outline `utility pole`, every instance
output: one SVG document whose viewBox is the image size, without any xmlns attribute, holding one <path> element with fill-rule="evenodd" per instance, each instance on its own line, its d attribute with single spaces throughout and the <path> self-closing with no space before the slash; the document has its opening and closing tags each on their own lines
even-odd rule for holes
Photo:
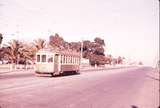
<svg viewBox="0 0 160 108">
<path fill-rule="evenodd" d="M 80 57 L 81 55 L 80 62 L 80 67 L 82 65 L 83 53 L 83 39 L 82 37 L 81 44 L 81 53 Z"/>
<path fill-rule="evenodd" d="M 2 34 L 0 32 L 0 49 L 1 47 L 1 46 L 3 38 Z"/>
</svg>

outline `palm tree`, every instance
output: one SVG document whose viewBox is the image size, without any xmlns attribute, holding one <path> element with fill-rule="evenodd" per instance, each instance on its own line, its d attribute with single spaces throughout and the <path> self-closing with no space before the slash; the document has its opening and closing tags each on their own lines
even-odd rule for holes
<svg viewBox="0 0 160 108">
<path fill-rule="evenodd" d="M 17 40 L 12 40 L 12 41 L 7 44 L 9 45 L 5 45 L 5 47 L 3 51 L 4 52 L 3 55 L 4 59 L 5 59 L 11 62 L 12 63 L 17 63 L 21 62 L 26 63 L 27 60 L 33 61 L 34 55 L 35 57 L 36 49 L 32 46 L 30 45 L 32 44 L 28 44 L 20 42 Z"/>
<path fill-rule="evenodd" d="M 36 51 L 37 51 L 44 48 L 46 45 L 46 41 L 43 39 L 36 39 L 38 40 L 34 40 L 33 46 L 35 47 Z"/>
<path fill-rule="evenodd" d="M 22 43 L 17 40 L 12 40 L 12 41 L 7 44 L 9 45 L 6 45 L 6 50 L 4 52 L 7 57 L 11 62 L 12 63 L 17 63 L 20 57 L 21 52 L 22 53 L 20 49 L 21 48 L 23 47 Z"/>
<path fill-rule="evenodd" d="M 26 64 L 27 59 L 28 60 L 29 60 L 33 61 L 34 55 L 35 57 L 36 49 L 34 47 L 29 44 L 23 44 L 23 47 L 19 49 L 20 57 Z"/>
</svg>

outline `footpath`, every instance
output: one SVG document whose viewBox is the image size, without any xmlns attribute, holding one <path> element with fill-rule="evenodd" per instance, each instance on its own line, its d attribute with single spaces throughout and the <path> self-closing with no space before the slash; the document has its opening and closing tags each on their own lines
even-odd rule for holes
<svg viewBox="0 0 160 108">
<path fill-rule="evenodd" d="M 160 102 L 159 104 L 160 100 L 160 73 L 157 69 L 153 69 L 153 71 L 151 71 L 151 72 L 147 74 L 145 83 L 144 83 L 142 88 L 140 89 L 139 94 L 140 94 L 137 98 L 137 103 L 136 103 L 138 106 L 138 108 L 160 108 Z"/>
<path fill-rule="evenodd" d="M 136 66 L 122 66 L 118 65 L 116 66 L 105 66 L 101 67 L 103 66 L 95 67 L 91 66 L 85 67 L 80 67 L 80 72 L 89 71 L 93 72 L 92 71 L 106 70 L 118 69 L 123 68 L 127 68 L 134 67 Z M 33 69 L 12 69 L 14 70 L 6 69 L 0 69 L 0 74 L 11 73 L 19 72 L 17 73 L 21 72 L 25 73 L 26 72 L 32 72 L 35 70 Z"/>
<path fill-rule="evenodd" d="M 102 66 L 98 67 L 92 67 L 94 66 L 86 67 L 81 67 L 80 70 L 81 72 L 86 71 L 90 71 L 103 70 L 110 70 L 124 68 L 132 68 L 137 66 L 130 66 L 126 65 L 128 66 L 122 65 L 114 65 L 116 66 L 110 65 L 112 66 L 108 65 L 110 66 L 106 66 L 100 67 Z"/>
</svg>

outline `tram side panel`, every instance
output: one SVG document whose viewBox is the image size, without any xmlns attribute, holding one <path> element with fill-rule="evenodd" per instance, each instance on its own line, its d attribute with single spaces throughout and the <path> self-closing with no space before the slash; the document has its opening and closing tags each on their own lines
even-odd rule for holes
<svg viewBox="0 0 160 108">
<path fill-rule="evenodd" d="M 68 64 L 65 64 L 61 65 L 61 71 L 79 71 L 79 65 Z"/>
<path fill-rule="evenodd" d="M 62 55 L 61 58 L 61 72 L 66 72 L 69 71 L 67 72 L 72 71 L 78 72 L 79 70 L 79 59 L 80 61 L 79 57 L 73 56 Z"/>
</svg>

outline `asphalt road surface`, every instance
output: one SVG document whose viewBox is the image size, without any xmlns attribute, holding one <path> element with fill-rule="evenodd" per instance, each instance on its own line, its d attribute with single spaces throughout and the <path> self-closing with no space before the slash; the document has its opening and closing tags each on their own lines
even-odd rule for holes
<svg viewBox="0 0 160 108">
<path fill-rule="evenodd" d="M 154 69 L 147 67 L 135 67 L 133 68 L 128 68 L 108 70 L 100 70 L 83 72 L 77 75 L 70 75 L 55 77 L 47 77 L 49 76 L 41 77 L 37 77 L 33 71 L 16 72 L 10 73 L 6 73 L 0 74 L 0 108 L 158 108 L 159 100 L 159 80 L 152 74 L 156 73 Z"/>
</svg>

